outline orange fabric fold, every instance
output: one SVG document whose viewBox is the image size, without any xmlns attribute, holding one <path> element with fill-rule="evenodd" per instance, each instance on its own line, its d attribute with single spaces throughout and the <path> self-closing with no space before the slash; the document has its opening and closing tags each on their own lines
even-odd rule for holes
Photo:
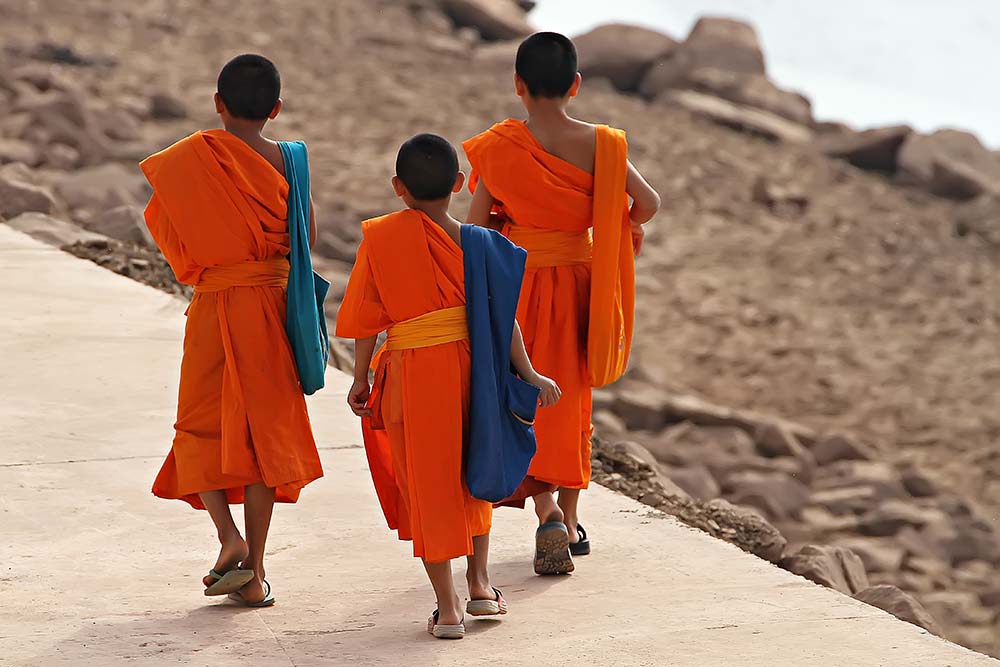
<svg viewBox="0 0 1000 667">
<path fill-rule="evenodd" d="M 197 509 L 204 509 L 198 493 L 224 489 L 230 502 L 242 502 L 244 486 L 261 482 L 275 488 L 278 502 L 296 502 L 302 487 L 323 474 L 285 328 L 285 283 L 288 271 L 287 183 L 269 162 L 232 134 L 218 130 L 197 133 L 144 160 L 141 167 L 155 191 L 146 209 L 147 226 L 180 281 L 197 288 L 187 314 L 174 443 L 152 487 L 158 497 L 183 499 Z"/>
<path fill-rule="evenodd" d="M 609 306 L 603 281 L 614 280 L 613 295 L 635 283 L 618 275 L 631 267 L 619 254 L 623 229 L 613 227 L 625 224 L 624 171 L 621 177 L 622 198 L 617 197 L 617 176 L 607 169 L 608 159 L 617 162 L 627 151 L 623 132 L 600 125 L 597 130 L 598 155 L 594 175 L 546 151 L 522 121 L 508 119 L 462 144 L 473 167 L 469 188 L 474 189 L 481 180 L 497 202 L 496 211 L 510 222 L 504 233 L 528 251 L 528 264 L 518 309 L 518 318 L 529 354 L 538 372 L 556 379 L 564 393 L 559 404 L 539 411 L 535 425 L 538 447 L 524 489 L 543 488 L 547 484 L 570 488 L 584 488 L 590 483 L 591 425 L 591 387 L 607 378 L 591 377 L 591 350 L 595 347 L 626 351 L 630 345 L 631 325 L 624 345 L 620 335 L 632 295 L 622 295 Z M 608 157 L 607 142 L 610 138 L 621 150 Z M 584 251 L 584 238 L 593 243 Z M 603 282 L 591 291 L 594 279 Z M 611 309 L 620 303 L 621 311 Z"/>
<path fill-rule="evenodd" d="M 374 416 L 362 420 L 364 440 L 372 477 L 386 521 L 402 540 L 413 540 L 413 555 L 434 563 L 472 554 L 472 537 L 489 533 L 493 507 L 470 496 L 463 477 L 463 449 L 467 430 L 471 361 L 467 329 L 463 329 L 465 304 L 463 256 L 461 250 L 448 235 L 421 212 L 408 210 L 363 222 L 364 235 L 337 319 L 337 336 L 349 338 L 367 338 L 388 329 L 393 350 L 388 344 L 379 352 L 370 405 Z"/>
</svg>

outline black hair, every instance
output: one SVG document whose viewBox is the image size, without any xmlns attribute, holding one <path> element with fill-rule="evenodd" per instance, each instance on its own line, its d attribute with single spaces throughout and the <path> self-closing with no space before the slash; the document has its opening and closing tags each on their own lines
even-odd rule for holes
<svg viewBox="0 0 1000 667">
<path fill-rule="evenodd" d="M 416 135 L 408 140 L 400 147 L 395 164 L 396 175 L 415 199 L 422 201 L 433 201 L 443 199 L 451 194 L 459 171 L 459 162 L 456 150 L 452 144 L 440 136 L 425 133 Z"/>
<path fill-rule="evenodd" d="M 515 71 L 524 82 L 532 97 L 559 98 L 563 97 L 568 93 L 576 78 L 578 63 L 576 47 L 570 39 L 562 34 L 551 32 L 539 32 L 530 36 L 521 43 L 516 56 Z"/>
<path fill-rule="evenodd" d="M 250 120 L 267 120 L 280 97 L 281 87 L 280 75 L 274 64 L 265 57 L 254 54 L 244 54 L 231 59 L 223 68 L 218 77 L 217 90 L 226 108 L 233 117 Z"/>
</svg>

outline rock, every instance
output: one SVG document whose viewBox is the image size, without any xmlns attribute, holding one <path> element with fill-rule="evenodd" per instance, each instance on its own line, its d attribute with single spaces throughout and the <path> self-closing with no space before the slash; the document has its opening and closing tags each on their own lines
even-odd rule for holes
<svg viewBox="0 0 1000 667">
<path fill-rule="evenodd" d="M 941 619 L 950 624 L 971 625 L 981 625 L 992 624 L 995 614 L 990 610 L 983 607 L 977 594 L 970 591 L 937 591 L 921 595 L 921 601 L 934 618 Z"/>
<path fill-rule="evenodd" d="M 87 224 L 87 228 L 108 237 L 155 248 L 155 243 L 145 223 L 142 207 L 132 205 L 117 207 L 97 216 Z"/>
<path fill-rule="evenodd" d="M 28 166 L 33 167 L 37 166 L 41 160 L 40 152 L 37 147 L 28 142 L 17 139 L 10 139 L 0 138 L 0 164 L 17 163 L 22 163 Z"/>
<path fill-rule="evenodd" d="M 812 545 L 806 545 L 795 554 L 782 559 L 778 564 L 782 568 L 811 580 L 819 584 L 839 591 L 848 595 L 853 595 L 868 587 L 868 579 L 863 565 L 859 557 L 849 550 L 841 547 Z"/>
<path fill-rule="evenodd" d="M 636 92 L 644 75 L 654 61 L 671 55 L 678 46 L 676 41 L 661 33 L 638 26 L 619 24 L 612 24 L 599 27 L 574 39 L 579 59 L 579 70 L 584 77 L 604 78 L 610 80 L 619 91 Z"/>
<path fill-rule="evenodd" d="M 936 635 L 942 635 L 942 631 L 930 614 L 916 599 L 892 585 L 876 585 L 863 590 L 854 595 L 855 599 L 883 610 L 902 620 L 918 626 Z"/>
<path fill-rule="evenodd" d="M 860 513 L 873 506 L 877 501 L 875 493 L 871 486 L 860 485 L 838 488 L 820 489 L 813 491 L 809 499 L 810 504 L 821 507 L 838 516 Z"/>
<path fill-rule="evenodd" d="M 812 134 L 809 129 L 768 112 L 729 102 L 706 94 L 685 90 L 669 90 L 658 98 L 668 104 L 682 108 L 695 115 L 732 129 L 757 135 L 769 140 L 787 143 L 805 143 L 811 139 Z"/>
<path fill-rule="evenodd" d="M 756 508 L 764 513 L 767 518 L 778 522 L 798 517 L 810 494 L 806 486 L 789 475 L 778 472 L 766 473 L 748 471 L 731 474 L 723 480 L 722 488 L 728 500 L 738 505 L 747 505 Z"/>
<path fill-rule="evenodd" d="M 709 500 L 717 498 L 722 494 L 718 484 L 707 468 L 701 464 L 679 468 L 674 468 L 667 471 L 666 475 L 690 496 L 699 500 Z"/>
<path fill-rule="evenodd" d="M 47 144 L 57 143 L 67 145 L 77 150 L 83 162 L 87 164 L 100 164 L 114 151 L 94 113 L 86 106 L 83 95 L 74 90 L 47 94 L 27 103 L 24 110 L 31 114 L 33 120 L 32 131 L 36 133 L 35 140 L 39 140 L 37 134 L 41 136 Z"/>
<path fill-rule="evenodd" d="M 895 535 L 905 526 L 911 526 L 919 529 L 927 525 L 947 521 L 947 516 L 938 509 L 918 507 L 896 499 L 891 499 L 884 502 L 878 507 L 865 514 L 861 519 L 858 526 L 858 530 L 861 534 L 874 537 L 883 537 Z"/>
<path fill-rule="evenodd" d="M 651 386 L 624 389 L 618 393 L 614 405 L 614 411 L 624 422 L 630 430 L 649 431 L 657 431 L 667 424 L 668 417 L 665 410 L 665 404 L 662 391 Z"/>
<path fill-rule="evenodd" d="M 938 494 L 935 484 L 929 477 L 917 470 L 910 469 L 903 472 L 902 477 L 902 482 L 903 486 L 910 495 L 916 498 L 932 497 Z"/>
<path fill-rule="evenodd" d="M 313 248 L 313 252 L 322 257 L 353 264 L 357 250 L 357 244 L 344 238 L 335 231 L 329 231 L 321 229 L 318 234 L 316 243 Z"/>
<path fill-rule="evenodd" d="M 752 190 L 752 200 L 766 206 L 774 212 L 788 211 L 793 214 L 800 214 L 809 206 L 809 195 L 801 188 L 793 184 L 789 185 L 778 185 L 765 175 L 759 175 L 755 181 Z"/>
<path fill-rule="evenodd" d="M 666 57 L 660 59 L 650 69 L 640 84 L 640 92 L 649 99 L 657 97 L 668 89 L 687 86 L 690 74 L 700 69 L 710 68 L 737 73 L 762 75 L 766 73 L 763 53 L 755 31 L 750 24 L 731 19 L 704 17 L 698 21 L 685 41 Z"/>
<path fill-rule="evenodd" d="M 849 129 L 845 131 L 818 135 L 815 144 L 819 151 L 831 157 L 846 160 L 853 165 L 862 169 L 891 173 L 896 173 L 898 154 L 903 144 L 914 131 L 908 126 L 893 126 L 856 132 Z"/>
<path fill-rule="evenodd" d="M 744 430 L 735 427 L 723 426 L 696 426 L 689 421 L 666 429 L 658 437 L 647 442 L 647 447 L 657 459 L 671 465 L 682 466 L 694 463 L 721 463 L 720 458 L 735 461 L 741 461 L 754 456 L 755 447 L 754 442 Z"/>
<path fill-rule="evenodd" d="M 627 427 L 622 419 L 610 410 L 598 410 L 593 413 L 592 421 L 596 430 L 603 435 L 607 437 L 623 434 L 627 431 Z"/>
<path fill-rule="evenodd" d="M 1000 161 L 972 134 L 956 130 L 941 130 L 929 135 L 912 134 L 907 137 L 899 153 L 897 177 L 901 182 L 925 188 L 937 195 L 958 199 L 970 199 L 983 194 L 995 194 L 1000 192 Z"/>
<path fill-rule="evenodd" d="M 902 485 L 900 474 L 892 464 L 879 461 L 843 460 L 829 464 L 818 470 L 813 484 L 814 488 L 821 490 L 849 488 L 866 488 L 871 490 L 869 497 L 876 503 L 892 498 L 904 498 L 908 495 Z"/>
<path fill-rule="evenodd" d="M 8 226 L 47 244 L 60 247 L 80 242 L 102 241 L 105 237 L 86 230 L 71 223 L 60 220 L 41 213 L 29 212 L 20 215 L 6 222 Z"/>
<path fill-rule="evenodd" d="M 704 67 L 690 72 L 686 77 L 684 87 L 715 96 L 729 101 L 769 112 L 798 124 L 810 125 L 813 120 L 811 101 L 802 94 L 781 89 L 761 74 L 747 74 L 709 67 Z"/>
<path fill-rule="evenodd" d="M 533 30 L 527 20 L 523 9 L 513 0 L 441 0 L 442 7 L 454 23 L 460 27 L 470 26 L 478 30 L 483 39 L 490 41 L 511 40 L 531 34 Z"/>
<path fill-rule="evenodd" d="M 901 569 L 906 551 L 892 540 L 880 539 L 848 538 L 837 539 L 836 545 L 852 551 L 859 557 L 864 566 L 867 573 L 896 573 Z"/>
<path fill-rule="evenodd" d="M 136 141 L 142 138 L 142 127 L 137 117 L 130 112 L 122 108 L 114 107 L 102 113 L 101 118 L 105 134 L 110 138 L 121 141 Z"/>
<path fill-rule="evenodd" d="M 1000 607 L 1000 583 L 989 588 L 982 589 L 978 592 L 981 603 L 985 606 L 995 608 Z"/>
<path fill-rule="evenodd" d="M 787 541 L 776 528 L 754 511 L 736 507 L 725 500 L 720 498 L 703 503 L 683 498 L 669 498 L 657 508 L 676 517 L 685 523 L 733 544 L 748 552 L 776 564 L 781 560 Z"/>
<path fill-rule="evenodd" d="M 960 237 L 974 235 L 996 247 L 1000 247 L 1000 197 L 992 196 L 982 196 L 961 206 L 958 211 L 955 227 L 955 234 Z"/>
<path fill-rule="evenodd" d="M 99 59 L 80 55 L 71 46 L 49 42 L 41 42 L 31 52 L 31 57 L 37 60 L 82 67 L 88 67 L 100 64 L 113 65 L 113 59 Z"/>
<path fill-rule="evenodd" d="M 153 94 L 150 98 L 150 117 L 156 120 L 169 120 L 182 119 L 188 117 L 188 112 L 184 101 L 169 92 L 161 91 Z"/>
<path fill-rule="evenodd" d="M 55 202 L 51 193 L 45 188 L 9 178 L 0 178 L 0 219 L 12 219 L 26 212 L 51 213 L 55 207 Z"/>
<path fill-rule="evenodd" d="M 42 163 L 47 167 L 52 169 L 65 171 L 75 169 L 81 165 L 81 156 L 79 151 L 72 147 L 62 143 L 52 143 L 46 147 Z"/>
<path fill-rule="evenodd" d="M 862 443 L 853 437 L 845 434 L 836 434 L 820 440 L 811 450 L 818 464 L 822 466 L 836 461 L 849 460 L 874 460 L 878 459 L 878 454 L 873 448 Z"/>
<path fill-rule="evenodd" d="M 81 210 L 91 215 L 121 206 L 139 204 L 148 198 L 150 191 L 145 179 L 137 168 L 130 169 L 116 163 L 108 163 L 98 166 L 85 168 L 68 174 L 56 184 L 56 193 L 66 206 L 76 214 Z"/>
</svg>

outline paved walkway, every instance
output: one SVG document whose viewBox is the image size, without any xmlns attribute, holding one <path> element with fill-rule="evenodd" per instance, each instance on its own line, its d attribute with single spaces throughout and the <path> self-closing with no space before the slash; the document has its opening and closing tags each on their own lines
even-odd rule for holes
<svg viewBox="0 0 1000 667">
<path fill-rule="evenodd" d="M 503 621 L 471 621 L 469 637 L 457 643 L 432 640 L 423 629 L 433 601 L 417 560 L 383 528 L 355 422 L 344 406 L 347 378 L 331 371 L 329 388 L 310 404 L 327 476 L 306 489 L 298 506 L 278 507 L 269 547 L 268 573 L 279 602 L 273 609 L 245 610 L 202 597 L 199 579 L 216 557 L 210 520 L 183 504 L 155 499 L 148 490 L 170 441 L 184 305 L 170 297 L 28 239 L 0 225 L 0 463 L 0 665 L 510 665 L 803 666 L 807 665 L 932 667 L 1000 664 L 941 640 L 874 609 L 796 577 L 599 487 L 585 497 L 585 514 L 596 548 L 569 578 L 537 578 L 530 571 L 532 516 L 508 509 L 497 513 L 493 571 L 513 610 Z"/>
</svg>

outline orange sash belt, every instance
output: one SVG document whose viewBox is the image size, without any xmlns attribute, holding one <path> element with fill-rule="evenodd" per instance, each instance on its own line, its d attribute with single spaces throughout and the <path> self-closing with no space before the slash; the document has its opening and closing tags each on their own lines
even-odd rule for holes
<svg viewBox="0 0 1000 667">
<path fill-rule="evenodd" d="M 289 273 L 289 264 L 287 258 L 280 257 L 259 261 L 248 261 L 237 264 L 207 268 L 202 274 L 199 282 L 195 287 L 195 292 L 200 293 L 218 292 L 233 287 L 286 287 Z"/>
<path fill-rule="evenodd" d="M 576 232 L 535 228 L 510 224 L 505 226 L 504 233 L 510 241 L 527 250 L 526 268 L 530 269 L 591 263 L 593 246 L 591 230 Z"/>
<path fill-rule="evenodd" d="M 388 336 L 385 347 L 389 350 L 401 350 L 428 347 L 468 339 L 469 337 L 465 306 L 458 306 L 434 311 L 396 324 L 389 328 L 387 332 Z"/>
</svg>

